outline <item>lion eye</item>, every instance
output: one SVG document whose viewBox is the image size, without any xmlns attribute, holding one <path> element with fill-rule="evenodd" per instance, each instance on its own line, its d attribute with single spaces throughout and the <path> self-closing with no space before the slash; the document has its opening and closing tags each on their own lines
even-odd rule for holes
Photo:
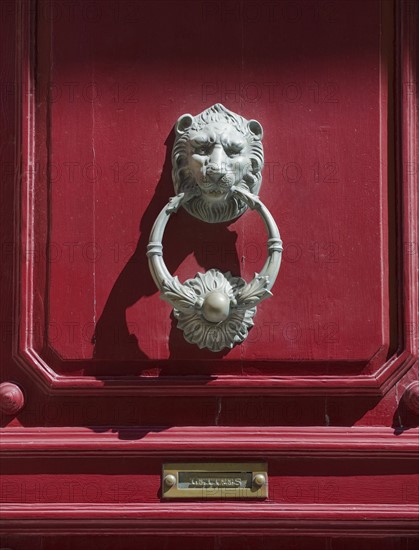
<svg viewBox="0 0 419 550">
<path fill-rule="evenodd" d="M 195 149 L 195 154 L 201 155 L 205 155 L 209 154 L 209 146 L 201 146 Z"/>
<path fill-rule="evenodd" d="M 237 156 L 241 154 L 244 148 L 244 144 L 240 141 L 234 141 L 226 140 L 223 144 L 225 152 L 229 157 L 232 157 Z"/>
</svg>

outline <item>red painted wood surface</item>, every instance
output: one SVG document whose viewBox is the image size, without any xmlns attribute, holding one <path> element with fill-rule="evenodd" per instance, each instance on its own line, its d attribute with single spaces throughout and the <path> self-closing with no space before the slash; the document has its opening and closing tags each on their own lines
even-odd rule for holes
<svg viewBox="0 0 419 550">
<path fill-rule="evenodd" d="M 332 539 L 321 539 L 311 536 L 297 539 L 290 536 L 281 538 L 260 536 L 249 538 L 238 535 L 233 537 L 217 537 L 147 536 L 142 538 L 143 549 L 158 550 L 164 548 L 168 550 L 176 550 L 180 547 L 186 550 L 194 550 L 198 548 L 205 550 L 212 550 L 216 548 L 222 550 L 252 550 L 256 548 L 262 548 L 268 550 L 276 550 L 280 547 L 292 550 L 327 550 L 331 548 L 335 550 L 351 550 L 355 548 L 362 550 L 370 550 L 373 546 L 371 539 L 337 537 Z M 93 546 L 97 546 L 104 550 L 128 550 L 132 548 L 130 537 L 108 536 L 91 537 L 86 535 L 70 540 L 63 536 L 57 536 L 45 538 L 37 537 L 31 539 L 31 550 L 54 550 L 59 547 L 65 550 L 89 550 Z M 397 550 L 401 547 L 405 550 L 415 550 L 417 542 L 411 539 L 402 537 L 394 537 L 395 538 L 380 539 L 378 547 L 384 550 Z M 27 550 L 28 538 L 22 536 L 5 537 L 4 542 L 17 550 Z"/>
<path fill-rule="evenodd" d="M 401 300 L 392 289 L 397 272 L 394 232 L 388 237 L 388 227 L 395 229 L 397 214 L 393 148 L 387 147 L 387 118 L 395 109 L 387 90 L 394 66 L 391 46 L 395 22 L 388 3 L 368 2 L 368 17 L 362 17 L 348 2 L 333 15 L 316 7 L 317 26 L 312 26 L 307 3 L 304 19 L 293 21 L 300 34 L 291 32 L 288 17 L 277 16 L 281 31 L 277 49 L 272 47 L 273 33 L 268 33 L 257 47 L 270 52 L 269 61 L 263 64 L 243 43 L 242 66 L 227 57 L 223 64 L 199 64 L 199 57 L 188 57 L 190 78 L 172 77 L 169 106 L 158 101 L 155 90 L 168 73 L 156 47 L 154 64 L 162 63 L 160 72 L 143 60 L 146 35 L 132 30 L 131 4 L 117 2 L 118 13 L 109 10 L 109 2 L 96 17 L 81 17 L 79 23 L 84 55 L 71 46 L 72 25 L 64 3 L 40 4 L 35 55 L 26 41 L 28 64 L 23 76 L 23 88 L 30 101 L 24 103 L 25 134 L 37 138 L 25 143 L 22 212 L 21 254 L 26 268 L 21 270 L 20 349 L 18 360 L 42 377 L 40 382 L 58 389 L 81 392 L 120 393 L 122 374 L 126 383 L 124 393 L 172 395 L 244 393 L 277 394 L 295 392 L 383 395 L 414 363 L 406 351 L 407 330 L 415 330 L 413 311 L 403 310 Z M 262 116 L 267 135 L 267 188 L 272 204 L 284 204 L 284 209 L 272 208 L 286 240 L 298 256 L 285 261 L 284 279 L 269 307 L 262 306 L 257 325 L 244 345 L 217 355 L 188 346 L 170 318 L 168 306 L 159 300 L 144 260 L 149 231 L 156 214 L 172 192 L 170 178 L 171 121 L 180 109 L 200 110 L 213 99 L 208 87 L 227 75 L 237 87 L 239 98 L 227 94 L 223 101 L 236 110 L 254 108 Z M 260 256 L 265 237 L 249 213 L 230 226 L 208 227 L 189 218 L 182 211 L 175 219 L 166 247 L 169 267 L 183 278 L 216 262 L 220 268 L 250 276 L 245 248 Z M 289 89 L 314 92 L 313 97 L 263 94 L 255 101 L 242 98 L 249 73 L 261 89 L 282 86 L 275 79 L 280 64 Z M 349 40 L 349 20 L 359 35 L 352 57 L 357 60 L 357 46 L 368 52 L 362 64 L 346 64 L 343 72 L 339 56 L 325 57 L 332 46 L 343 56 Z M 194 5 L 191 12 L 196 29 L 215 16 L 221 35 L 231 15 L 208 14 L 206 3 Z M 307 151 L 312 149 L 319 167 L 326 150 L 335 160 L 324 165 L 342 174 L 338 181 L 322 178 L 308 163 Z M 105 96 L 128 81 L 131 92 L 136 89 L 138 74 L 149 85 L 141 87 L 141 97 Z M 315 67 L 332 96 L 321 97 L 311 89 Z M 364 150 L 354 170 L 346 152 L 348 142 Z M 290 145 L 290 131 L 294 132 L 296 162 L 279 163 Z M 174 28 L 162 24 L 157 42 L 163 50 Z M 157 5 L 144 3 L 140 16 L 154 20 Z M 284 50 L 297 51 L 301 63 L 283 63 Z M 342 139 L 328 137 L 324 145 L 317 134 L 340 130 Z M 312 64 L 313 43 L 328 61 Z M 110 36 L 119 42 L 118 56 L 109 56 Z M 283 182 L 280 186 L 269 180 L 281 165 Z M 132 172 L 122 189 L 121 162 Z M 274 24 L 265 14 L 256 21 L 260 28 Z M 327 29 L 320 44 L 314 39 L 319 25 Z M 113 176 L 103 173 L 107 160 L 113 160 Z M 122 240 L 112 244 L 112 256 L 107 255 L 111 234 Z M 314 253 L 310 261 L 299 253 L 305 246 Z M 413 253 L 406 261 L 414 271 L 418 259 Z M 243 7 L 242 26 L 250 26 L 249 15 Z M 335 240 L 307 241 L 313 229 L 318 237 Z M 299 218 L 288 228 L 298 201 Z M 310 195 L 311 218 L 303 209 Z M 362 174 L 363 170 L 375 172 L 376 180 Z M 415 297 L 416 280 L 408 281 Z M 235 254 L 224 249 L 234 242 Z M 175 4 L 157 4 L 176 11 Z M 151 169 L 149 148 L 155 152 Z M 288 129 L 280 133 L 278 123 Z M 323 245 L 332 253 L 320 252 Z M 137 117 L 143 124 L 131 124 Z"/>
<path fill-rule="evenodd" d="M 74 48 L 74 29 L 63 12 L 52 21 L 40 15 L 41 52 L 37 65 L 41 98 L 50 86 L 50 103 L 39 108 L 39 125 L 46 124 L 47 149 L 39 143 L 40 165 L 35 180 L 39 220 L 28 220 L 49 256 L 38 249 L 34 276 L 40 303 L 31 305 L 46 322 L 34 339 L 34 348 L 42 354 L 46 339 L 62 369 L 80 370 L 78 359 L 112 361 L 105 372 L 117 375 L 124 360 L 136 362 L 136 367 L 125 366 L 124 371 L 158 376 L 174 374 L 281 374 L 280 361 L 304 363 L 285 372 L 311 372 L 310 362 L 344 362 L 331 372 L 360 372 L 373 357 L 382 362 L 389 350 L 388 261 L 386 186 L 386 138 L 388 50 L 392 29 L 381 18 L 379 2 L 367 2 L 362 15 L 348 2 L 333 14 L 319 14 L 316 26 L 307 2 L 304 18 L 293 24 L 280 14 L 270 19 L 265 12 L 253 22 L 244 8 L 241 24 L 232 25 L 230 18 L 207 12 L 207 3 L 144 2 L 138 10 L 130 13 L 131 4 L 105 4 L 97 18 L 79 20 L 79 47 Z M 215 361 L 212 353 L 189 346 L 172 323 L 169 307 L 159 299 L 144 260 L 146 243 L 156 215 L 172 193 L 170 158 L 173 122 L 186 111 L 199 112 L 218 100 L 248 117 L 257 116 L 264 126 L 266 167 L 262 196 L 278 221 L 286 247 L 284 267 L 270 306 L 261 306 L 257 324 L 249 339 Z M 164 250 L 169 268 L 183 279 L 215 266 L 250 278 L 263 264 L 266 245 L 262 223 L 249 212 L 233 224 L 212 226 L 193 220 L 182 210 L 169 225 Z M 203 26 L 210 26 L 217 48 L 202 52 L 201 35 Z M 172 21 L 186 8 L 188 12 L 187 33 Z M 84 360 L 81 373 L 98 373 L 94 366 Z M 222 46 L 221 37 L 228 35 L 230 47 Z M 251 31 L 259 40 L 242 40 Z M 357 32 L 356 46 L 350 39 Z"/>
<path fill-rule="evenodd" d="M 1 382 L 14 390 L 1 393 L 1 547 L 16 550 L 46 548 L 208 548 L 412 549 L 418 543 L 419 430 L 412 389 L 418 373 L 418 238 L 416 46 L 418 3 L 297 1 L 293 2 L 143 1 L 71 2 L 57 0 L 0 4 L 0 20 L 6 47 L 1 51 L 2 180 Z M 261 305 L 248 341 L 228 353 L 212 354 L 186 344 L 170 318 L 170 307 L 159 299 L 148 272 L 145 249 L 152 223 L 172 192 L 170 158 L 173 122 L 184 112 L 198 113 L 216 101 L 263 124 L 266 163 L 261 196 L 278 222 L 285 243 L 284 260 L 273 297 Z M 168 226 L 164 254 L 170 269 L 184 279 L 215 266 L 249 278 L 262 266 L 266 237 L 258 219 L 249 212 L 234 223 L 209 227 L 180 211 Z M 160 493 L 161 465 L 168 461 L 252 461 L 268 461 L 270 492 L 266 502 L 232 501 L 163 502 Z"/>
</svg>

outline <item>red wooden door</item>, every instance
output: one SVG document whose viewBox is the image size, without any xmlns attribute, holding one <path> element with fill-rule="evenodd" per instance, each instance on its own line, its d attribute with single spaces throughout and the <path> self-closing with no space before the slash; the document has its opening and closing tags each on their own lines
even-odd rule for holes
<svg viewBox="0 0 419 550">
<path fill-rule="evenodd" d="M 334 548 L 411 549 L 418 543 L 418 246 L 416 38 L 419 5 L 415 2 L 243 1 L 65 1 L 3 2 L 0 6 L 4 40 L 2 60 L 2 372 L 0 392 L 2 414 L 1 547 L 13 549 L 156 548 Z M 146 249 L 152 223 L 173 192 L 170 160 L 175 120 L 184 113 L 197 114 L 216 102 L 264 126 L 265 165 L 260 195 L 276 219 L 284 241 L 283 263 L 272 297 L 260 306 L 248 338 L 232 350 L 215 353 L 187 344 L 156 289 L 147 266 Z M 170 271 L 184 280 L 213 267 L 250 279 L 263 265 L 266 245 L 263 223 L 250 211 L 232 223 L 206 225 L 182 210 L 172 218 L 165 236 L 165 258 Z M 164 500 L 161 491 L 161 465 L 172 462 L 193 463 L 267 462 L 270 496 L 265 500 L 225 499 Z"/>
</svg>

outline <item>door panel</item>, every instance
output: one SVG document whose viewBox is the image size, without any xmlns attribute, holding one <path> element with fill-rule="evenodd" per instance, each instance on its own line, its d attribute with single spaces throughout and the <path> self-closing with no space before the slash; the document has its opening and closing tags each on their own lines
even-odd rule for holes
<svg viewBox="0 0 419 550">
<path fill-rule="evenodd" d="M 86 548 L 93 544 L 116 548 L 279 548 L 411 548 L 418 534 L 418 241 L 416 56 L 417 3 L 368 0 L 364 3 L 315 1 L 279 2 L 106 1 L 72 2 L 23 1 L 3 8 L 1 22 L 10 48 L 1 53 L 3 79 L 2 220 L 4 274 L 2 281 L 2 383 L 0 397 L 2 416 L 2 548 Z M 265 164 L 260 195 L 277 221 L 284 243 L 283 263 L 271 298 L 259 306 L 249 338 L 231 350 L 215 353 L 187 344 L 166 303 L 160 300 L 147 266 L 146 249 L 153 221 L 173 193 L 171 163 L 175 121 L 183 113 L 197 114 L 217 101 L 249 119 L 256 118 L 264 127 Z M 263 267 L 267 238 L 261 221 L 251 210 L 229 224 L 204 224 L 182 210 L 171 218 L 163 245 L 169 270 L 183 280 L 215 267 L 249 279 Z M 163 463 L 252 462 L 268 463 L 269 495 L 265 501 L 225 500 L 165 501 L 160 490 Z"/>
<path fill-rule="evenodd" d="M 48 279 L 47 342 L 63 361 L 96 358 L 162 361 L 172 359 L 191 364 L 186 373 L 200 374 L 199 363 L 214 356 L 187 344 L 172 324 L 167 305 L 158 299 L 144 257 L 152 222 L 172 191 L 170 159 L 173 122 L 184 112 L 198 113 L 217 100 L 250 118 L 257 115 L 265 129 L 266 166 L 262 197 L 269 204 L 280 226 L 287 249 L 285 265 L 270 307 L 261 307 L 253 336 L 223 356 L 215 373 L 237 374 L 229 362 L 253 362 L 275 361 L 274 373 L 280 361 L 350 361 L 366 363 L 378 353 L 384 359 L 389 349 L 387 198 L 388 179 L 386 138 L 388 51 L 383 51 L 393 32 L 381 18 L 380 3 L 369 2 L 361 13 L 348 2 L 333 14 L 320 17 L 315 27 L 305 13 L 299 29 L 275 12 L 273 19 L 264 11 L 254 20 L 244 8 L 242 22 L 232 25 L 229 18 L 206 13 L 206 3 L 144 2 L 134 18 L 131 4 L 119 3 L 116 16 L 111 4 L 100 10 L 100 17 L 79 24 L 79 47 L 74 47 L 75 27 L 64 17 L 41 23 L 41 33 L 50 34 L 49 50 L 40 59 L 39 69 L 53 86 L 48 112 L 51 145 L 48 150 L 49 178 Z M 164 251 L 171 270 L 183 280 L 214 266 L 251 278 L 265 260 L 265 238 L 262 224 L 250 212 L 227 226 L 216 227 L 192 220 L 183 210 L 168 228 Z M 130 337 L 108 350 L 111 328 L 119 335 L 131 332 Z M 68 339 L 59 327 L 75 327 Z M 181 23 L 179 13 L 189 14 Z M 46 185 L 42 174 L 38 184 Z M 97 324 L 96 341 L 91 342 Z"/>
<path fill-rule="evenodd" d="M 369 2 L 361 13 L 350 2 L 331 13 L 318 5 L 313 26 L 312 3 L 301 4 L 301 16 L 278 14 L 270 18 L 267 5 L 254 21 L 243 4 L 240 25 L 230 25 L 233 15 L 213 13 L 206 4 L 142 3 L 134 19 L 132 2 L 107 3 L 94 15 L 80 17 L 75 27 L 67 3 L 54 2 L 38 8 L 36 57 L 31 59 L 26 89 L 34 90 L 36 103 L 29 108 L 34 139 L 25 161 L 25 175 L 21 203 L 23 217 L 20 326 L 19 359 L 55 387 L 95 388 L 120 386 L 119 375 L 130 376 L 129 388 L 134 392 L 189 393 L 240 392 L 244 385 L 257 393 L 288 392 L 290 387 L 380 396 L 412 365 L 410 355 L 402 355 L 404 328 L 415 326 L 410 314 L 401 319 L 402 304 L 395 288 L 397 274 L 396 233 L 397 210 L 394 153 L 386 131 L 394 110 L 392 93 L 394 20 L 389 3 Z M 242 345 L 217 354 L 188 345 L 165 303 L 159 300 L 144 257 L 153 220 L 172 192 L 170 159 L 173 121 L 184 111 L 198 112 L 214 101 L 220 101 L 250 117 L 254 111 L 265 126 L 266 167 L 262 196 L 278 219 L 285 244 L 284 263 L 270 306 L 260 306 L 256 325 Z M 165 241 L 165 255 L 169 269 L 183 280 L 213 266 L 250 278 L 264 263 L 265 237 L 261 222 L 249 212 L 233 223 L 214 226 L 201 223 L 182 211 L 172 220 Z M 198 34 L 210 21 L 215 43 L 204 53 Z M 183 33 L 170 21 L 186 10 L 193 32 Z M 241 44 L 226 55 L 221 37 L 228 33 L 232 44 Z M 152 26 L 161 8 L 168 16 L 167 23 Z M 246 30 L 256 32 L 258 41 L 238 40 Z M 72 41 L 76 27 L 81 41 L 76 49 Z M 174 59 L 182 59 L 182 70 L 174 70 Z M 152 58 L 148 54 L 152 36 L 155 41 Z M 138 17 L 146 24 L 138 34 Z M 249 100 L 251 86 L 257 96 Z M 416 265 L 412 254 L 408 265 Z"/>
<path fill-rule="evenodd" d="M 57 368 L 92 358 L 115 363 L 112 373 L 117 375 L 124 359 L 149 372 L 151 360 L 156 374 L 175 374 L 172 360 L 182 364 L 181 374 L 306 374 L 318 361 L 330 363 L 333 374 L 367 372 L 371 360 L 383 362 L 389 352 L 388 255 L 387 169 L 387 162 L 387 74 L 391 61 L 387 45 L 392 39 L 391 21 L 384 19 L 379 3 L 369 2 L 361 14 L 349 2 L 331 14 L 319 14 L 315 27 L 309 14 L 292 24 L 277 11 L 272 19 L 265 10 L 254 21 L 244 7 L 241 24 L 232 25 L 229 18 L 206 12 L 206 3 L 145 2 L 132 20 L 132 3 L 109 3 L 100 10 L 100 16 L 78 23 L 79 47 L 74 47 L 75 28 L 54 2 L 57 17 L 40 17 L 41 52 L 37 61 L 41 82 L 38 92 L 39 104 L 50 89 L 50 102 L 39 106 L 37 122 L 46 124 L 49 144 L 35 174 L 36 200 L 44 204 L 28 223 L 42 231 L 34 258 L 48 267 L 33 266 L 39 297 L 40 338 L 33 346 L 40 355 L 46 347 L 59 357 Z M 170 319 L 168 306 L 159 300 L 144 258 L 152 223 L 172 190 L 170 160 L 173 122 L 184 112 L 199 112 L 217 100 L 250 118 L 257 115 L 265 129 L 266 165 L 262 196 L 279 222 L 285 244 L 284 265 L 271 305 L 259 307 L 257 327 L 243 344 L 217 356 L 187 344 Z M 206 225 L 181 212 L 174 218 L 166 234 L 165 255 L 169 269 L 183 279 L 215 266 L 249 278 L 262 267 L 266 254 L 264 225 L 250 212 L 228 225 Z M 188 12 L 188 32 L 172 22 Z M 212 36 L 202 40 L 202 29 L 209 26 Z M 168 18 L 154 26 L 161 10 Z M 84 374 L 89 375 L 89 363 L 83 362 Z M 229 48 L 220 38 L 228 35 Z M 242 40 L 251 33 L 259 38 Z"/>
</svg>

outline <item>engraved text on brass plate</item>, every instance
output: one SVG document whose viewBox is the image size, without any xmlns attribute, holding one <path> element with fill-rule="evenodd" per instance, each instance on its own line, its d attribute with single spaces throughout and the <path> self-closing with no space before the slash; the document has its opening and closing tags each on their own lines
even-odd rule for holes
<svg viewBox="0 0 419 550">
<path fill-rule="evenodd" d="M 191 498 L 202 499 L 221 498 L 225 499 L 232 498 L 238 499 L 255 498 L 260 499 L 268 497 L 268 480 L 266 463 L 179 463 L 175 464 L 164 464 L 162 478 L 162 494 L 164 498 Z"/>
</svg>

